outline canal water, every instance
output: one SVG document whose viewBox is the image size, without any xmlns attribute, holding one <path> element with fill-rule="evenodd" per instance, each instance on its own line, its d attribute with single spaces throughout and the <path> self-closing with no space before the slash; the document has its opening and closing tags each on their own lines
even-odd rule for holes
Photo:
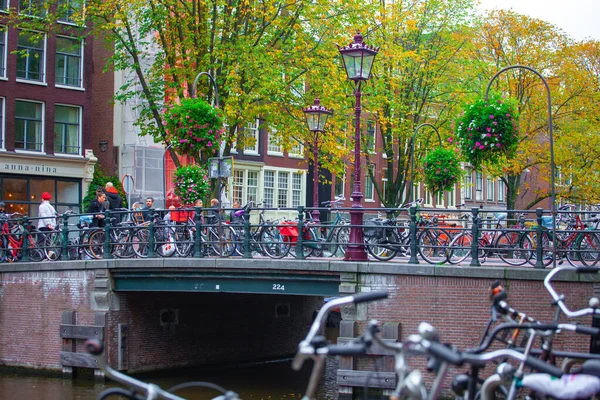
<svg viewBox="0 0 600 400">
<path fill-rule="evenodd" d="M 208 371 L 191 369 L 158 374 L 151 374 L 139 376 L 143 381 L 156 383 L 162 388 L 168 388 L 185 381 L 205 381 L 217 384 L 240 395 L 241 400 L 280 400 L 301 399 L 309 379 L 312 362 L 307 360 L 303 369 L 298 372 L 292 370 L 290 360 L 284 361 Z M 0 372 L 0 399 L 5 400 L 19 399 L 50 400 L 94 400 L 105 389 L 116 385 L 110 382 L 102 383 L 94 382 L 93 377 L 82 377 L 72 380 L 55 377 L 25 375 L 21 373 Z M 206 389 L 187 389 L 176 393 L 189 400 L 206 400 L 219 396 L 217 391 Z M 335 387 L 327 388 L 328 385 L 321 385 L 318 399 L 335 398 Z M 335 376 L 335 362 L 329 362 L 326 375 Z"/>
</svg>

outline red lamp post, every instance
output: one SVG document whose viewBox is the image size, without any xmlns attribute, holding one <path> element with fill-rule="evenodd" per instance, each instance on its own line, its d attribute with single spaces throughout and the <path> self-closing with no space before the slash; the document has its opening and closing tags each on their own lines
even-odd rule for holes
<svg viewBox="0 0 600 400">
<path fill-rule="evenodd" d="M 361 177 L 361 168 L 360 145 L 361 141 L 360 120 L 362 108 L 361 107 L 361 84 L 370 78 L 372 66 L 379 49 L 372 48 L 363 43 L 363 38 L 359 31 L 354 37 L 354 42 L 345 47 L 338 48 L 343 60 L 348 79 L 354 81 L 355 85 L 354 95 L 356 100 L 355 104 L 355 138 L 354 161 L 354 184 L 353 191 L 351 195 L 352 201 L 352 209 L 350 213 L 351 226 L 349 242 L 346 250 L 344 259 L 347 261 L 366 261 L 368 258 L 365 249 L 362 229 L 364 212 L 362 201 L 363 196 L 361 190 L 360 175 Z"/>
<path fill-rule="evenodd" d="M 318 170 L 319 166 L 318 161 L 318 139 L 319 133 L 323 132 L 328 118 L 332 113 L 332 111 L 320 105 L 320 99 L 316 98 L 313 105 L 309 106 L 303 110 L 308 128 L 314 134 L 313 141 L 313 206 L 312 217 L 315 222 L 320 221 L 320 213 L 318 209 L 319 205 L 318 196 Z"/>
</svg>

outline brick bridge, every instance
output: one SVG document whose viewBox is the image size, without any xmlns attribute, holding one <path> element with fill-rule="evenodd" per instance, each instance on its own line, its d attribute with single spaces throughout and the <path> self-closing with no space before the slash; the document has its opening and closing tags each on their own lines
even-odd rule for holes
<svg viewBox="0 0 600 400">
<path fill-rule="evenodd" d="M 343 319 L 359 331 L 365 321 L 374 318 L 382 322 L 396 322 L 399 335 L 403 337 L 415 331 L 421 321 L 428 321 L 439 330 L 443 340 L 465 347 L 476 346 L 489 316 L 488 289 L 493 280 L 500 279 L 508 289 L 510 305 L 543 321 L 552 319 L 551 299 L 541 283 L 548 270 L 528 268 L 438 266 L 367 262 L 361 263 L 323 260 L 217 259 L 164 259 L 106 260 L 3 264 L 0 271 L 0 365 L 55 370 L 69 373 L 73 367 L 93 366 L 93 362 L 84 352 L 82 338 L 97 334 L 105 339 L 109 364 L 131 372 L 187 366 L 244 362 L 276 358 L 293 354 L 298 343 L 306 334 L 314 311 L 320 307 L 324 297 L 356 292 L 385 289 L 390 292 L 390 298 L 384 301 L 342 310 Z M 588 275 L 566 274 L 555 284 L 558 291 L 565 294 L 570 307 L 576 309 L 585 307 L 589 298 L 600 292 L 597 278 Z M 586 338 L 563 335 L 558 338 L 558 346 L 577 351 L 587 351 L 590 342 Z M 578 322 L 590 323 L 589 317 Z"/>
</svg>

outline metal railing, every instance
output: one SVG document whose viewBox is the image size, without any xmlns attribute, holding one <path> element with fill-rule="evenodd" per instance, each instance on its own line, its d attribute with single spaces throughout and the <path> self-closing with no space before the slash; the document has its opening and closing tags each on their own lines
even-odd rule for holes
<svg viewBox="0 0 600 400">
<path fill-rule="evenodd" d="M 28 262 L 88 259 L 179 257 L 209 257 L 274 258 L 293 257 L 297 259 L 316 258 L 343 259 L 347 245 L 364 245 L 371 260 L 437 264 L 530 266 L 544 268 L 556 259 L 559 264 L 565 261 L 577 266 L 596 266 L 600 260 L 600 240 L 599 219 L 593 211 L 574 212 L 570 207 L 557 210 L 555 234 L 551 228 L 552 214 L 541 209 L 497 211 L 475 208 L 470 209 L 384 208 L 366 210 L 364 223 L 359 226 L 352 226 L 347 215 L 351 208 L 320 208 L 321 214 L 331 210 L 330 222 L 314 222 L 310 216 L 314 208 L 290 208 L 203 209 L 197 208 L 171 210 L 127 210 L 107 211 L 99 215 L 67 213 L 58 216 L 55 230 L 41 231 L 36 228 L 39 218 L 16 215 L 0 218 L 0 261 L 5 262 Z M 363 229 L 364 243 L 349 243 L 351 229 Z M 238 215 L 235 222 L 227 220 L 236 210 Z"/>
</svg>

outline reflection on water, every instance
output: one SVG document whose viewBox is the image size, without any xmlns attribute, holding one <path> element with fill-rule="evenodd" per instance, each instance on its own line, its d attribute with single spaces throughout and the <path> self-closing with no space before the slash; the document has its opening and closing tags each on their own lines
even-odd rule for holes
<svg viewBox="0 0 600 400">
<path fill-rule="evenodd" d="M 222 369 L 217 371 L 195 370 L 190 369 L 178 372 L 158 375 L 143 375 L 143 380 L 155 383 L 163 388 L 167 388 L 186 381 L 198 380 L 211 382 L 222 386 L 239 394 L 242 399 L 271 400 L 298 399 L 302 398 L 309 376 L 312 363 L 308 361 L 302 371 L 298 372 L 291 370 L 290 361 L 281 362 L 248 366 L 238 368 Z M 0 378 L 0 399 L 6 400 L 17 399 L 62 400 L 79 399 L 94 400 L 102 390 L 115 385 L 109 382 L 105 383 L 96 383 L 90 378 L 83 378 L 72 380 L 58 378 L 37 376 L 27 376 L 11 373 L 1 373 Z M 199 400 L 212 399 L 220 394 L 216 391 L 202 388 L 178 391 L 177 394 L 188 399 Z"/>
</svg>

